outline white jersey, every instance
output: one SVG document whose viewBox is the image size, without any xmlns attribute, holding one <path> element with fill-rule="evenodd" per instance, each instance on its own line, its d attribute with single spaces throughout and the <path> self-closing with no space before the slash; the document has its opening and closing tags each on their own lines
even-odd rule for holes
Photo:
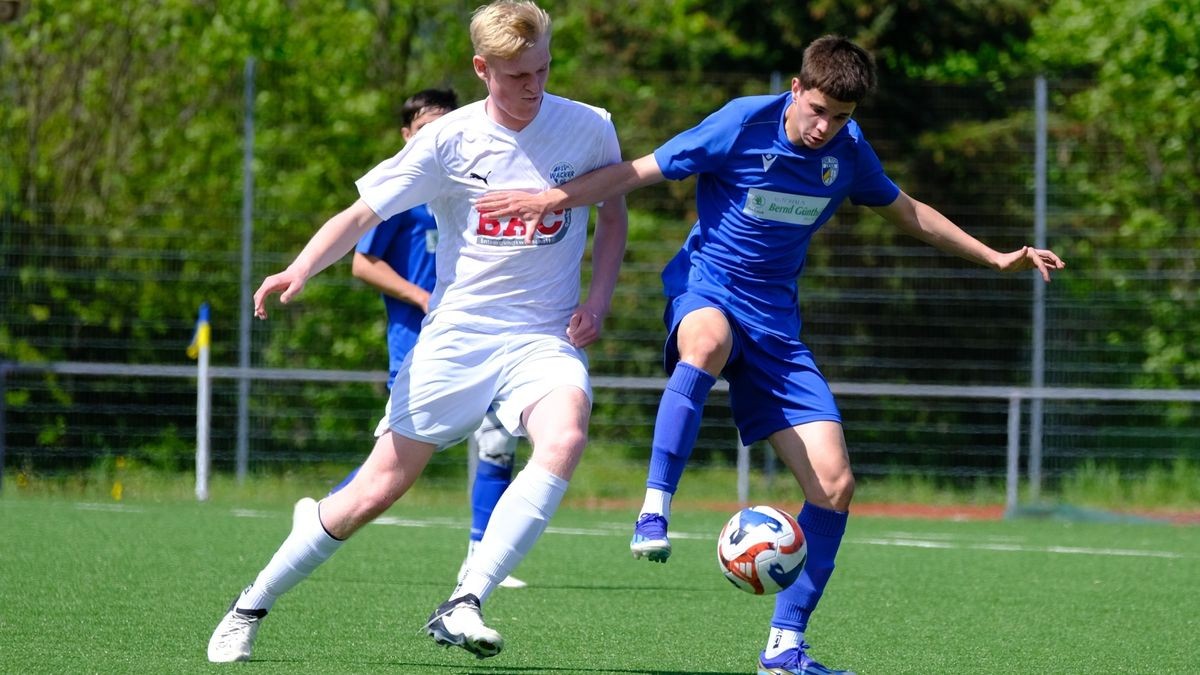
<svg viewBox="0 0 1200 675">
<path fill-rule="evenodd" d="M 375 167 L 355 183 L 364 202 L 384 219 L 427 202 L 439 223 L 436 256 L 437 280 L 424 326 L 449 323 L 488 333 L 530 332 L 564 335 L 571 314 L 580 302 L 580 264 L 586 245 L 590 207 L 584 206 L 549 214 L 539 226 L 533 244 L 524 244 L 525 225 L 516 218 L 505 222 L 482 218 L 473 206 L 476 199 L 489 191 L 509 189 L 541 191 L 622 159 L 615 131 L 608 111 L 545 93 L 538 115 L 519 133 L 501 126 L 490 119 L 481 100 L 449 113 L 423 127 L 398 154 Z"/>
</svg>

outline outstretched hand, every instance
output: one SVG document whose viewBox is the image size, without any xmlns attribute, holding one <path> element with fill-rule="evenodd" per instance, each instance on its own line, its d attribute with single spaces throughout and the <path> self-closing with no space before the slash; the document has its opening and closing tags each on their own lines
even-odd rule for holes
<svg viewBox="0 0 1200 675">
<path fill-rule="evenodd" d="M 1046 249 L 1038 249 L 1031 246 L 1026 246 L 1021 249 L 1001 255 L 996 264 L 996 270 L 1003 272 L 1016 272 L 1037 269 L 1045 282 L 1049 282 L 1051 278 L 1051 270 L 1062 270 L 1065 266 L 1065 262 L 1058 257 L 1053 251 Z"/>
<path fill-rule="evenodd" d="M 517 218 L 525 223 L 525 244 L 533 243 L 537 226 L 551 210 L 542 193 L 532 193 L 520 191 L 495 191 L 486 193 L 475 202 L 475 207 L 482 217 L 496 219 Z"/>
<path fill-rule="evenodd" d="M 281 293 L 279 302 L 286 304 L 303 289 L 306 281 L 306 275 L 289 268 L 282 272 L 266 277 L 254 295 L 254 312 L 256 317 L 260 319 L 266 319 L 268 315 L 265 306 L 265 302 L 272 294 Z"/>
</svg>

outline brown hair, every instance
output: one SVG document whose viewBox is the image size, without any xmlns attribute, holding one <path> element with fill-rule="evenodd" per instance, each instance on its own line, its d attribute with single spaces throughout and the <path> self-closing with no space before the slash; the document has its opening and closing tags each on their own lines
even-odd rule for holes
<svg viewBox="0 0 1200 675">
<path fill-rule="evenodd" d="M 805 49 L 799 78 L 802 88 L 817 90 L 834 99 L 849 103 L 859 103 L 871 93 L 876 84 L 876 71 L 874 61 L 869 52 L 844 37 L 833 35 L 826 35 L 814 41 Z"/>
</svg>

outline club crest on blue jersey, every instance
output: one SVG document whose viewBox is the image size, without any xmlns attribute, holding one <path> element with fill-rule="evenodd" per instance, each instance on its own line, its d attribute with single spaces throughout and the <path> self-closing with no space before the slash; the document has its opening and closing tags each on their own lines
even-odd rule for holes
<svg viewBox="0 0 1200 675">
<path fill-rule="evenodd" d="M 550 171 L 550 178 L 554 181 L 555 185 L 561 185 L 571 180 L 576 177 L 577 171 L 571 163 L 563 161 L 555 164 Z"/>
<path fill-rule="evenodd" d="M 832 156 L 824 156 L 821 161 L 821 177 L 822 183 L 826 186 L 832 185 L 836 180 L 839 170 L 839 163 L 837 158 Z"/>
</svg>

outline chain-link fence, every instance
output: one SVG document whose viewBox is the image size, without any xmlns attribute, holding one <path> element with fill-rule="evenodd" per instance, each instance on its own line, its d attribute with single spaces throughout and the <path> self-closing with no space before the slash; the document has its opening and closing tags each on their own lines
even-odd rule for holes
<svg viewBox="0 0 1200 675">
<path fill-rule="evenodd" d="M 1156 349 L 1170 350 L 1173 325 L 1156 301 L 1196 287 L 1196 233 L 1178 235 L 1154 249 L 1108 251 L 1101 266 L 1096 251 L 1111 244 L 1110 218 L 1090 212 L 1073 179 L 1071 131 L 1051 128 L 1043 154 L 1038 152 L 1037 124 L 1072 88 L 1052 82 L 1046 110 L 1036 110 L 1033 83 L 1014 83 L 1001 94 L 983 84 L 912 91 L 941 135 L 913 142 L 912 129 L 889 126 L 889 100 L 863 106 L 858 119 L 896 182 L 996 248 L 1010 250 L 1035 241 L 1035 221 L 1044 219 L 1046 242 L 1068 260 L 1068 269 L 1040 292 L 1033 274 L 1003 275 L 951 258 L 893 231 L 873 213 L 847 206 L 815 237 L 801 284 L 803 336 L 838 393 L 853 461 L 859 477 L 907 476 L 968 485 L 1009 475 L 1014 434 L 1024 455 L 1035 449 L 1035 463 L 1019 465 L 1049 487 L 1091 462 L 1131 475 L 1180 460 L 1200 462 L 1200 409 L 1181 365 L 1155 364 Z M 243 157 L 233 154 L 199 172 L 223 171 L 225 197 L 219 204 L 190 201 L 186 184 L 113 221 L 70 205 L 27 200 L 4 212 L 0 242 L 0 357 L 3 361 L 0 449 L 7 474 L 66 475 L 120 457 L 169 469 L 190 470 L 196 439 L 196 381 L 184 351 L 200 301 L 212 304 L 214 382 L 210 446 L 217 471 L 273 471 L 301 464 L 334 465 L 334 473 L 362 460 L 385 399 L 383 312 L 379 298 L 339 263 L 311 282 L 295 305 L 273 308 L 271 321 L 248 323 L 245 286 L 284 266 L 329 213 L 296 212 L 297 197 L 280 188 L 276 177 L 304 172 L 306 153 L 323 151 L 281 143 L 269 110 L 271 96 L 248 96 L 240 74 L 230 72 L 228 90 L 218 93 L 233 134 L 242 134 L 255 181 L 244 182 Z M 654 387 L 629 384 L 661 375 L 662 301 L 658 274 L 692 222 L 691 184 L 657 186 L 628 196 L 632 219 L 629 249 L 604 339 L 589 350 L 597 387 L 588 462 L 621 494 L 640 492 L 658 395 Z M 737 461 L 737 441 L 722 392 L 711 397 L 694 462 L 697 467 L 733 467 Z M 684 127 L 671 120 L 658 127 L 624 125 L 617 119 L 627 156 L 642 154 Z M 943 121 L 981 110 L 980 95 L 1021 129 L 1001 135 L 986 119 L 963 119 L 960 138 Z M 462 455 L 453 450 L 438 457 L 431 476 L 458 482 L 463 470 Z M 771 90 L 771 78 L 730 75 L 708 81 L 738 84 L 744 94 Z M 756 479 L 769 478 L 777 468 L 761 446 L 750 457 Z M 671 86 L 670 74 L 647 73 L 644 87 Z M 348 180 L 331 201 L 349 203 L 355 196 Z M 395 147 L 364 153 L 382 159 Z"/>
</svg>

